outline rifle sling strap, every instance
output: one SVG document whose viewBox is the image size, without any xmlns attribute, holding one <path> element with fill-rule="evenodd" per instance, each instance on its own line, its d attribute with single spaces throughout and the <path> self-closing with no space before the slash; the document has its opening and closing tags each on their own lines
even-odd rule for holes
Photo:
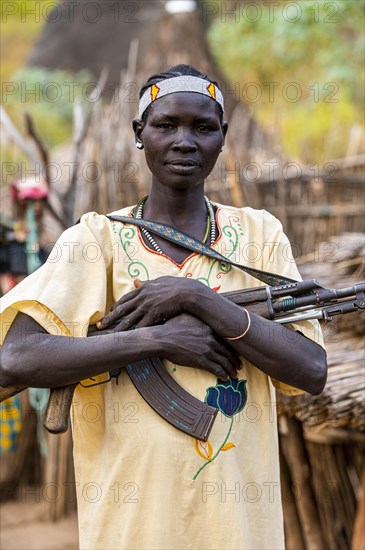
<svg viewBox="0 0 365 550">
<path fill-rule="evenodd" d="M 197 240 L 193 237 L 169 225 L 131 217 L 112 215 L 107 215 L 109 220 L 135 225 L 163 238 L 171 242 L 194 252 L 233 266 L 240 269 L 253 277 L 270 286 L 277 286 L 295 282 L 295 280 L 276 274 L 248 267 L 230 260 L 209 246 Z"/>
</svg>

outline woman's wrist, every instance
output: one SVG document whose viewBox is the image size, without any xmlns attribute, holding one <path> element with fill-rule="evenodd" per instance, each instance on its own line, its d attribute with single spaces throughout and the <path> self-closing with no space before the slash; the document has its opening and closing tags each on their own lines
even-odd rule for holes
<svg viewBox="0 0 365 550">
<path fill-rule="evenodd" d="M 236 336 L 225 336 L 225 340 L 230 341 L 235 341 L 243 339 L 248 333 L 250 329 L 251 325 L 251 318 L 249 313 L 247 309 L 243 308 L 242 307 L 242 312 L 244 312 L 246 316 L 246 324 L 241 333 L 241 329 L 239 330 L 239 334 Z"/>
<path fill-rule="evenodd" d="M 148 353 L 146 353 L 146 357 L 158 357 L 162 355 L 166 351 L 166 347 L 168 344 L 168 338 L 166 338 L 166 330 L 163 325 L 158 325 L 154 326 L 148 327 L 139 330 L 147 331 L 144 338 L 142 345 L 147 347 Z"/>
<path fill-rule="evenodd" d="M 221 295 L 213 291 L 205 286 L 206 290 L 202 294 L 195 306 L 195 311 L 193 314 L 198 317 L 213 329 L 215 333 L 226 340 L 243 338 L 250 331 L 251 319 L 250 314 L 243 308 L 231 302 Z"/>
<path fill-rule="evenodd" d="M 185 312 L 195 316 L 206 322 L 209 317 L 209 311 L 212 312 L 212 305 L 217 294 L 204 284 L 196 280 L 190 280 L 191 282 L 185 287 L 183 297 L 184 295 L 184 308 Z"/>
<path fill-rule="evenodd" d="M 161 339 L 163 328 L 162 325 L 143 327 L 117 333 L 113 335 L 113 339 L 111 345 L 116 344 L 115 349 L 116 357 L 123 361 L 126 353 L 129 354 L 135 355 L 135 361 L 159 356 L 161 349 Z M 120 335 L 120 341 L 118 338 Z"/>
</svg>

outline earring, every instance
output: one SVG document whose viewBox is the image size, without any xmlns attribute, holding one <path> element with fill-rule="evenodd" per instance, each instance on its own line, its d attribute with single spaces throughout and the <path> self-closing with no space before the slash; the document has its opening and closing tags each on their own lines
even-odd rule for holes
<svg viewBox="0 0 365 550">
<path fill-rule="evenodd" d="M 143 143 L 140 141 L 136 141 L 136 144 L 135 144 L 138 149 L 142 150 L 144 147 Z"/>
<path fill-rule="evenodd" d="M 224 148 L 224 145 L 222 145 L 220 152 L 223 152 Z"/>
</svg>

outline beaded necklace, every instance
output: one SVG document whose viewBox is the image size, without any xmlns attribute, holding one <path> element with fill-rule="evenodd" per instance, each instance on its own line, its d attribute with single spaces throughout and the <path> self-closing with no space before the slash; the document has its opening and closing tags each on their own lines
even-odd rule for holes
<svg viewBox="0 0 365 550">
<path fill-rule="evenodd" d="M 214 212 L 212 204 L 208 198 L 209 197 L 204 196 L 205 203 L 208 211 L 206 231 L 203 240 L 205 244 L 210 234 L 210 245 L 212 245 L 216 238 L 216 225 Z M 160 254 L 164 254 L 161 249 L 152 236 L 146 228 L 141 228 L 142 232 L 148 240 L 154 250 Z M 133 215 L 137 219 L 143 219 L 143 208 L 148 196 L 145 196 L 137 205 Z"/>
</svg>

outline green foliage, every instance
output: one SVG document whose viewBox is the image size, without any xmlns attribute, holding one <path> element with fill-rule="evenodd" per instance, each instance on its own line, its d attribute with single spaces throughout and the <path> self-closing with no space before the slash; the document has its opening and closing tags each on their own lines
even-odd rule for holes
<svg viewBox="0 0 365 550">
<path fill-rule="evenodd" d="M 93 78 L 89 72 L 85 70 L 75 74 L 60 70 L 52 71 L 38 67 L 19 69 L 10 80 L 9 88 L 4 88 L 7 93 L 3 94 L 3 104 L 17 125 L 21 125 L 22 114 L 26 111 L 32 115 L 37 128 L 48 147 L 52 147 L 68 139 L 71 134 L 73 109 L 75 101 L 80 98 L 88 102 L 88 95 L 91 91 Z"/>
<path fill-rule="evenodd" d="M 364 23 L 365 5 L 362 0 L 338 0 L 331 2 L 317 1 L 277 2 L 241 4 L 238 15 L 232 16 L 221 11 L 217 14 L 209 32 L 209 40 L 216 59 L 232 85 L 239 82 L 240 97 L 246 100 L 256 117 L 269 129 L 279 117 L 282 145 L 289 154 L 301 157 L 303 161 L 323 160 L 327 158 L 346 155 L 350 125 L 364 121 L 363 91 L 364 87 Z M 246 87 L 249 82 L 256 84 L 250 88 Z M 252 99 L 259 96 L 259 90 L 262 94 L 256 102 Z"/>
<path fill-rule="evenodd" d="M 74 101 L 80 97 L 88 101 L 87 95 L 92 89 L 86 84 L 95 80 L 89 72 L 85 71 L 75 74 L 60 70 L 52 71 L 41 68 L 19 68 L 25 66 L 29 52 L 42 28 L 47 22 L 47 18 L 51 16 L 53 5 L 57 4 L 59 0 L 50 0 L 46 2 L 42 0 L 5 0 L 0 3 L 0 15 L 2 23 L 1 44 L 1 56 L 2 104 L 19 129 L 23 127 L 23 112 L 28 111 L 33 117 L 35 126 L 48 147 L 52 148 L 66 140 L 70 139 L 72 127 L 72 113 Z M 5 156 L 9 153 L 4 151 Z"/>
<path fill-rule="evenodd" d="M 54 80 L 50 72 L 34 69 L 25 69 L 17 72 L 19 68 L 25 65 L 31 48 L 46 21 L 47 15 L 58 1 L 47 1 L 47 6 L 40 0 L 15 0 L 9 1 L 5 0 L 0 3 L 0 15 L 2 24 L 1 35 L 1 55 L 0 72 L 2 84 L 2 104 L 12 119 L 20 129 L 23 125 L 22 114 L 28 110 L 34 117 L 34 121 L 37 129 L 41 134 L 48 146 L 52 146 L 69 138 L 71 127 L 69 113 L 66 121 L 62 120 L 56 105 L 42 101 L 40 97 L 38 102 L 29 94 L 24 102 L 24 92 L 33 88 L 38 79 L 48 78 Z M 8 152 L 4 149 L 2 158 L 7 158 Z M 67 108 L 64 104 L 60 110 Z M 14 93 L 17 87 L 19 92 Z"/>
<path fill-rule="evenodd" d="M 37 35 L 45 23 L 48 15 L 51 12 L 52 6 L 57 4 L 59 0 L 48 0 L 45 3 L 38 0 L 1 0 L 0 5 L 1 31 L 0 39 L 1 41 L 1 54 L 0 74 L 2 82 L 8 82 L 11 76 L 17 69 L 25 64 L 31 47 Z"/>
</svg>

